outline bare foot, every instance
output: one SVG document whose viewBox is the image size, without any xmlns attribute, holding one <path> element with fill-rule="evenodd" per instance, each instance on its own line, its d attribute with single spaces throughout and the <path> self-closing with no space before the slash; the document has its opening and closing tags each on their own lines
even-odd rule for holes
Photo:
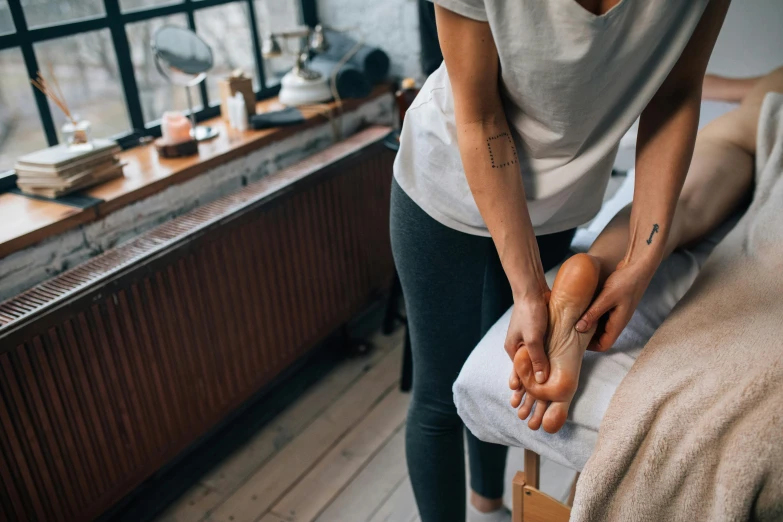
<svg viewBox="0 0 783 522">
<path fill-rule="evenodd" d="M 521 402 L 521 392 L 526 391 L 525 400 L 518 412 L 520 419 L 528 418 L 535 402 L 535 410 L 527 425 L 535 430 L 542 426 L 548 433 L 555 433 L 564 425 L 571 402 L 577 388 L 584 353 L 595 330 L 583 333 L 576 332 L 575 325 L 592 301 L 598 284 L 599 274 L 599 262 L 589 254 L 576 254 L 563 263 L 555 279 L 548 307 L 549 322 L 545 344 L 551 368 L 549 379 L 541 385 L 535 381 L 532 365 L 527 352 L 523 347 L 515 354 L 514 368 L 522 383 L 522 388 L 512 396 L 512 404 Z"/>
</svg>

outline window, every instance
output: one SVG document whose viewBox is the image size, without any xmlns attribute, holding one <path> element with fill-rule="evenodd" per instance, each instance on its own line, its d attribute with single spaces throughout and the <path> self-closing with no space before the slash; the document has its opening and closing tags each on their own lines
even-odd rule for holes
<svg viewBox="0 0 783 522">
<path fill-rule="evenodd" d="M 193 29 L 213 48 L 216 63 L 201 88 L 193 90 L 196 119 L 201 120 L 218 115 L 217 79 L 240 67 L 251 77 L 259 99 L 276 95 L 281 73 L 291 66 L 292 58 L 279 58 L 266 63 L 261 57 L 261 42 L 271 28 L 288 28 L 304 23 L 315 25 L 315 0 L 0 0 L 0 168 L 0 172 L 10 168 L 18 156 L 59 142 L 65 116 L 29 83 L 39 70 L 48 78 L 52 70 L 73 114 L 91 121 L 93 136 L 112 137 L 125 146 L 133 146 L 141 136 L 159 134 L 158 121 L 164 110 L 186 110 L 185 89 L 169 84 L 156 70 L 150 44 L 153 33 L 162 25 L 176 25 Z"/>
</svg>

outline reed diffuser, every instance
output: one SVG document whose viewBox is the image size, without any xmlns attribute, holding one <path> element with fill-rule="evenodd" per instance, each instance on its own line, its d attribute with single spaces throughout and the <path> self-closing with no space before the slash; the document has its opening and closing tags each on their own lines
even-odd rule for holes
<svg viewBox="0 0 783 522">
<path fill-rule="evenodd" d="M 36 79 L 32 79 L 31 83 L 56 105 L 63 113 L 68 120 L 63 126 L 62 131 L 66 138 L 69 145 L 82 145 L 90 143 L 90 123 L 85 120 L 81 120 L 71 112 L 67 104 L 64 96 L 54 74 L 53 69 L 50 64 L 49 69 L 50 83 L 45 79 L 39 71 Z"/>
</svg>

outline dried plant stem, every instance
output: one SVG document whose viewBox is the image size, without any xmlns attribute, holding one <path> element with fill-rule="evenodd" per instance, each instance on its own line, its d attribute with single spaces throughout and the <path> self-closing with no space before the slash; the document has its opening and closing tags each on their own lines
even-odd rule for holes
<svg viewBox="0 0 783 522">
<path fill-rule="evenodd" d="M 53 85 L 51 87 L 39 71 L 36 79 L 31 79 L 31 84 L 41 91 L 46 96 L 61 110 L 71 123 L 75 126 L 77 123 L 73 117 L 68 107 L 61 89 L 53 73 L 53 70 L 50 64 L 49 70 Z"/>
</svg>

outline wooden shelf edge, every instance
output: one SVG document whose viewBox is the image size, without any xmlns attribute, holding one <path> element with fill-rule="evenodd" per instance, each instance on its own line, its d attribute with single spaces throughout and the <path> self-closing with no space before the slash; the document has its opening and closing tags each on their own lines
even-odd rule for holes
<svg viewBox="0 0 783 522">
<path fill-rule="evenodd" d="M 311 114 L 303 124 L 259 131 L 238 143 L 230 144 L 227 148 L 199 161 L 192 161 L 180 168 L 174 168 L 170 174 L 152 180 L 127 192 L 105 201 L 97 206 L 37 228 L 0 242 L 0 261 L 9 255 L 77 227 L 102 218 L 133 203 L 149 197 L 164 190 L 170 186 L 183 183 L 208 171 L 274 143 L 281 141 L 311 128 L 328 123 L 328 117 L 324 114 Z M 375 87 L 367 98 L 343 100 L 343 113 L 356 110 L 364 104 L 391 92 L 391 84 L 382 84 Z M 121 155 L 148 154 L 148 148 L 155 148 L 151 143 L 121 153 Z M 260 101 L 259 108 L 270 106 L 275 103 L 276 99 Z M 208 124 L 222 124 L 218 117 L 203 123 Z M 331 114 L 335 114 L 337 110 L 336 105 L 333 101 L 330 105 Z"/>
</svg>

